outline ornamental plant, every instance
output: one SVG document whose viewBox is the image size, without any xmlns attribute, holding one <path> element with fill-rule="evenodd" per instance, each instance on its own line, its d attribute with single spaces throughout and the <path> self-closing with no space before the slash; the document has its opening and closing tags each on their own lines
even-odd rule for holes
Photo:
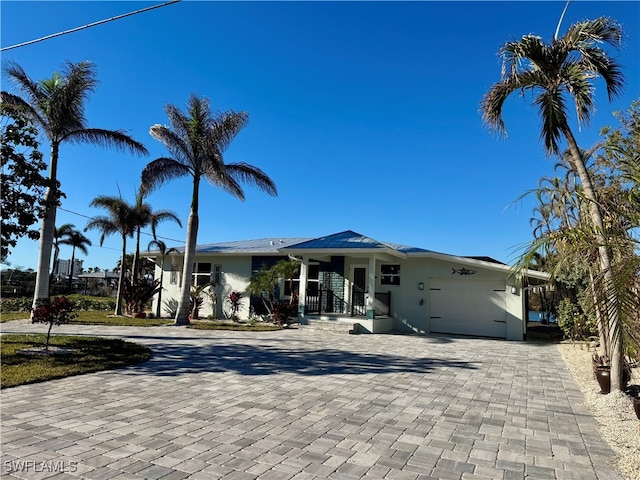
<svg viewBox="0 0 640 480">
<path fill-rule="evenodd" d="M 45 351 L 48 351 L 51 330 L 54 325 L 68 324 L 77 315 L 73 312 L 75 308 L 74 302 L 63 296 L 62 297 L 46 298 L 38 299 L 35 306 L 32 310 L 32 323 L 48 323 L 49 327 L 46 340 Z"/>
<path fill-rule="evenodd" d="M 231 314 L 231 319 L 237 322 L 238 318 L 238 314 L 241 304 L 242 293 L 237 291 L 233 291 L 229 294 L 228 301 L 230 306 Z"/>
</svg>

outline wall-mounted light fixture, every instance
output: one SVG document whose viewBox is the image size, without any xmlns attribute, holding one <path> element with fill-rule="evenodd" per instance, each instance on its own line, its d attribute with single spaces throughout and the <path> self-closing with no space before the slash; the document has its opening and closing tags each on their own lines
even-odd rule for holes
<svg viewBox="0 0 640 480">
<path fill-rule="evenodd" d="M 512 294 L 514 294 L 514 295 L 518 293 L 518 289 L 517 286 L 511 286 L 510 289 Z"/>
<path fill-rule="evenodd" d="M 424 290 L 424 284 L 423 282 L 419 282 L 418 285 L 418 289 L 420 290 Z"/>
</svg>

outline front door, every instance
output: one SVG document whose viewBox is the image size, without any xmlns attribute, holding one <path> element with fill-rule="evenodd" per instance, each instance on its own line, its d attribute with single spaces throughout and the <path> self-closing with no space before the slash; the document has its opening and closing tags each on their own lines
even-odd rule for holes
<svg viewBox="0 0 640 480">
<path fill-rule="evenodd" d="M 367 281 L 367 271 L 366 267 L 354 267 L 353 272 L 352 290 L 351 294 L 352 310 L 352 315 L 366 315 L 366 303 Z"/>
</svg>

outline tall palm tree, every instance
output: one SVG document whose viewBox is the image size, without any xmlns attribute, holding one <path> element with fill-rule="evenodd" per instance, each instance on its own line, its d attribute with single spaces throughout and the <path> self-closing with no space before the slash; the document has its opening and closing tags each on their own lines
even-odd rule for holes
<svg viewBox="0 0 640 480">
<path fill-rule="evenodd" d="M 73 276 L 74 271 L 75 253 L 77 249 L 86 255 L 89 253 L 87 247 L 92 245 L 91 241 L 84 235 L 78 230 L 72 229 L 66 237 L 59 242 L 62 244 L 72 246 L 72 252 L 70 272 L 68 281 L 68 285 L 71 290 L 72 286 Z"/>
<path fill-rule="evenodd" d="M 182 224 L 176 214 L 168 210 L 162 210 L 154 212 L 150 204 L 144 202 L 146 193 L 141 187 L 136 195 L 136 202 L 135 207 L 137 216 L 136 239 L 136 248 L 134 258 L 132 272 L 134 282 L 140 277 L 140 238 L 142 229 L 150 225 L 154 241 L 156 238 L 156 229 L 158 224 L 165 220 L 173 220 L 182 228 Z"/>
<path fill-rule="evenodd" d="M 620 324 L 618 317 L 618 303 L 613 287 L 612 259 L 607 243 L 602 215 L 590 175 L 569 123 L 566 101 L 572 101 L 575 107 L 578 124 L 588 124 L 595 109 L 593 80 L 600 77 L 605 81 L 610 101 L 621 93 L 624 81 L 620 66 L 600 45 L 606 44 L 616 49 L 621 47 L 623 32 L 619 23 L 602 16 L 594 20 L 587 20 L 571 25 L 563 37 L 556 34 L 550 43 L 545 43 L 539 36 L 525 35 L 518 41 L 509 41 L 502 46 L 499 52 L 503 60 L 502 79 L 492 85 L 482 99 L 481 108 L 484 124 L 503 135 L 507 132 L 502 116 L 503 103 L 514 92 L 533 94 L 533 103 L 539 110 L 542 121 L 541 135 L 547 155 L 559 155 L 561 151 L 560 140 L 564 138 L 569 148 L 571 165 L 580 178 L 598 248 L 599 264 L 607 306 L 612 360 L 611 379 L 613 388 L 622 389 L 622 356 Z"/>
<path fill-rule="evenodd" d="M 102 247 L 105 237 L 112 234 L 120 234 L 122 241 L 122 246 L 118 287 L 115 311 L 115 315 L 122 315 L 123 297 L 123 291 L 126 267 L 126 251 L 127 237 L 133 237 L 137 224 L 137 219 L 135 207 L 131 205 L 120 197 L 106 196 L 102 195 L 95 198 L 91 201 L 90 206 L 100 208 L 107 210 L 108 215 L 97 216 L 90 220 L 84 230 L 96 229 L 101 231 L 100 244 Z"/>
<path fill-rule="evenodd" d="M 51 270 L 50 279 L 52 279 L 54 274 L 57 262 L 59 258 L 60 244 L 62 240 L 66 239 L 76 226 L 68 223 L 55 228 L 54 231 L 53 242 L 54 256 Z"/>
<path fill-rule="evenodd" d="M 171 156 L 159 158 L 149 163 L 142 172 L 142 189 L 149 191 L 172 179 L 185 176 L 191 176 L 193 181 L 190 212 L 187 228 L 187 233 L 180 298 L 174 323 L 180 325 L 188 323 L 191 282 L 199 221 L 198 215 L 200 182 L 204 178 L 217 187 L 221 188 L 239 199 L 244 201 L 244 192 L 239 182 L 251 183 L 272 196 L 277 196 L 277 190 L 273 181 L 261 170 L 246 163 L 224 163 L 223 153 L 248 120 L 248 114 L 243 112 L 226 111 L 212 114 L 208 99 L 191 95 L 187 103 L 187 111 L 183 112 L 173 105 L 166 105 L 165 110 L 171 126 L 155 125 L 151 127 L 150 134 L 165 145 Z"/>
<path fill-rule="evenodd" d="M 167 249 L 166 244 L 161 240 L 152 240 L 148 245 L 148 251 L 151 251 L 152 248 L 156 248 L 160 254 L 160 258 L 161 257 L 159 266 L 160 268 L 160 279 L 157 304 L 156 305 L 156 317 L 161 319 L 161 311 L 162 291 L 163 287 L 164 267 L 165 257 L 170 254 L 174 252 L 178 252 L 177 248 L 171 248 Z"/>
<path fill-rule="evenodd" d="M 144 155 L 148 153 L 145 147 L 121 130 L 107 130 L 88 127 L 85 115 L 85 103 L 98 85 L 94 64 L 84 61 L 76 64 L 69 62 L 65 63 L 62 74 L 55 72 L 52 77 L 37 82 L 31 79 L 18 64 L 11 62 L 6 69 L 6 73 L 16 84 L 18 89 L 24 94 L 24 98 L 5 91 L 0 92 L 0 101 L 21 109 L 22 113 L 31 120 L 41 132 L 47 136 L 50 144 L 50 154 L 49 175 L 50 185 L 45 194 L 46 211 L 40 226 L 39 254 L 36 283 L 34 295 L 34 307 L 38 299 L 48 298 L 49 271 L 57 208 L 60 196 L 57 175 L 60 145 L 64 143 L 88 143 L 103 147 L 113 147 L 121 151 Z"/>
</svg>

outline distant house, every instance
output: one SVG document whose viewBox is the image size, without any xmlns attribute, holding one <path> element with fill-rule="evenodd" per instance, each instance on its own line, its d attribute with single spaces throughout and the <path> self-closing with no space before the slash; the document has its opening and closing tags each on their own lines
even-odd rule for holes
<svg viewBox="0 0 640 480">
<path fill-rule="evenodd" d="M 532 280 L 542 283 L 548 279 L 548 274 L 528 270 L 525 278 L 515 274 L 509 266 L 487 257 L 461 257 L 398 244 L 381 242 L 352 231 L 346 231 L 318 238 L 283 238 L 228 242 L 197 246 L 192 284 L 197 285 L 211 284 L 210 293 L 202 305 L 199 316 L 223 318 L 228 314 L 226 300 L 231 291 L 245 292 L 239 318 L 249 318 L 252 305 L 246 291 L 250 277 L 264 265 L 270 267 L 282 259 L 295 258 L 300 262 L 300 274 L 293 287 L 299 302 L 299 320 L 302 324 L 318 319 L 356 324 L 361 333 L 409 332 L 422 334 L 445 333 L 522 340 L 526 331 L 526 304 L 523 288 Z M 175 308 L 179 294 L 183 249 L 164 260 L 164 272 L 156 267 L 156 277 L 163 275 L 163 302 Z M 275 292 L 278 297 L 287 298 L 291 295 L 289 284 L 283 280 Z M 158 252 L 149 252 L 148 257 L 158 256 Z M 214 293 L 217 301 L 211 301 Z"/>
<path fill-rule="evenodd" d="M 97 294 L 106 290 L 111 291 L 116 289 L 119 281 L 119 273 L 106 271 L 100 271 L 102 272 L 82 273 L 78 275 L 78 290 L 86 294 Z"/>
</svg>

